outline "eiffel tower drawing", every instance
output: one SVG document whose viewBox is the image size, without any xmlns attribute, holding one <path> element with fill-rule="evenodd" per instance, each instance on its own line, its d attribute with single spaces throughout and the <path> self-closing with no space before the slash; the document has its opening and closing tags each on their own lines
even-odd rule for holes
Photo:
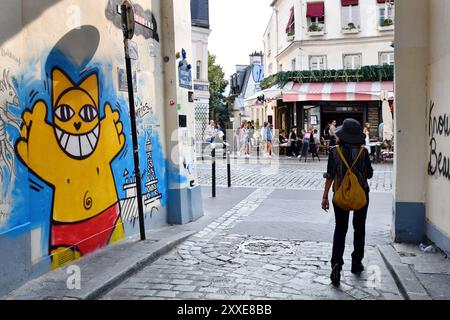
<svg viewBox="0 0 450 320">
<path fill-rule="evenodd" d="M 159 192 L 157 187 L 158 179 L 156 175 L 153 161 L 152 152 L 152 144 L 150 138 L 150 136 L 147 132 L 146 151 L 148 164 L 147 167 L 147 176 L 148 180 L 146 186 L 147 191 L 144 197 L 144 204 L 147 206 L 162 198 L 162 196 Z"/>
</svg>

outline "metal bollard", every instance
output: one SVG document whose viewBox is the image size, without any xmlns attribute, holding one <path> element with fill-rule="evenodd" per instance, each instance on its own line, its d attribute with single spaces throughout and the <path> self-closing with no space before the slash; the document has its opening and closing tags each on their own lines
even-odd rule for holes
<svg viewBox="0 0 450 320">
<path fill-rule="evenodd" d="M 230 189 L 231 185 L 231 167 L 230 158 L 230 154 L 227 149 L 227 176 L 228 186 Z"/>
<path fill-rule="evenodd" d="M 216 196 L 216 158 L 215 160 L 216 154 L 215 145 L 213 146 L 212 144 L 212 149 L 211 153 L 212 159 L 212 197 L 215 198 Z"/>
</svg>

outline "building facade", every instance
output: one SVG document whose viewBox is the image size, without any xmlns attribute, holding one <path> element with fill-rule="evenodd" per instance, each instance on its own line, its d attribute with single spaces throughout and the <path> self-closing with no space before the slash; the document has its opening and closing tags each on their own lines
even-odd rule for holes
<svg viewBox="0 0 450 320">
<path fill-rule="evenodd" d="M 191 0 L 192 32 L 192 46 L 194 61 L 193 60 L 194 80 L 194 100 L 196 133 L 195 136 L 197 142 L 202 142 L 205 130 L 209 122 L 209 101 L 210 97 L 209 88 L 208 65 L 208 41 L 210 33 L 211 33 L 209 21 L 209 0 Z"/>
<path fill-rule="evenodd" d="M 260 116 L 259 110 L 246 105 L 245 100 L 250 97 L 261 91 L 261 82 L 264 78 L 263 53 L 261 52 L 254 52 L 248 57 L 250 58 L 249 65 L 240 65 L 236 66 L 236 72 L 230 78 L 230 93 L 228 99 L 228 106 L 232 114 L 233 129 L 238 129 L 242 122 L 254 120 L 257 127 L 261 125 L 263 120 Z"/>
<path fill-rule="evenodd" d="M 266 78 L 283 72 L 310 71 L 318 74 L 322 71 L 337 70 L 357 70 L 367 66 L 394 65 L 394 51 L 393 47 L 395 18 L 395 3 L 391 0 L 303 0 L 299 1 L 289 0 L 276 0 L 272 2 L 273 13 L 264 35 L 264 43 L 265 49 L 264 62 Z M 313 126 L 321 128 L 332 119 L 341 122 L 346 117 L 352 116 L 361 122 L 370 121 L 375 129 L 381 119 L 379 99 L 372 95 L 359 99 L 346 98 L 341 100 L 322 96 L 310 97 L 318 100 L 314 101 L 292 96 L 277 103 L 276 126 L 280 129 L 288 129 L 294 125 L 301 126 Z M 382 89 L 393 92 L 393 83 L 372 85 L 366 84 L 366 88 L 356 88 L 352 85 L 345 89 L 317 85 L 311 88 L 295 86 L 295 80 L 285 89 L 289 92 L 295 91 L 299 96 L 303 94 L 364 93 L 371 92 L 379 94 Z M 359 82 L 359 78 L 326 79 L 316 80 L 308 82 Z M 304 114 L 304 110 L 312 111 Z"/>
<path fill-rule="evenodd" d="M 145 229 L 157 228 L 167 224 L 185 224 L 202 216 L 201 197 L 194 169 L 194 107 L 188 96 L 193 89 L 188 66 L 192 56 L 190 0 L 134 1 L 135 33 L 130 43 L 137 129 L 134 133 L 131 126 L 124 44 L 120 11 L 121 0 L 76 1 L 70 0 L 39 1 L 7 1 L 0 14 L 3 26 L 0 32 L 0 139 L 1 149 L 0 172 L 0 257 L 0 297 L 25 281 L 119 241 L 139 233 L 137 202 L 143 200 Z M 140 173 L 142 177 L 142 194 L 138 195 L 134 167 L 132 135 L 137 135 Z M 185 59 L 178 58 L 175 53 L 185 51 Z"/>
<path fill-rule="evenodd" d="M 450 12 L 450 3 L 445 0 L 422 1 L 418 0 L 397 0 L 396 20 L 397 20 L 395 45 L 396 49 L 396 106 L 395 113 L 396 123 L 395 196 L 394 219 L 396 241 L 421 242 L 426 237 L 450 255 L 450 200 L 448 196 L 450 189 L 450 155 L 448 151 L 450 146 L 449 110 L 450 60 L 450 41 L 446 35 L 450 32 L 450 24 L 446 20 Z"/>
</svg>

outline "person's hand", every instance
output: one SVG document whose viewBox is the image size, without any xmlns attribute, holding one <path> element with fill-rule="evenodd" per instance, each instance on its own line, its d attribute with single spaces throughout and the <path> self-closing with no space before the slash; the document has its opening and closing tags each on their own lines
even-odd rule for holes
<svg viewBox="0 0 450 320">
<path fill-rule="evenodd" d="M 327 212 L 328 212 L 328 211 L 330 207 L 329 200 L 326 198 L 325 197 L 322 201 L 322 209 Z"/>
</svg>

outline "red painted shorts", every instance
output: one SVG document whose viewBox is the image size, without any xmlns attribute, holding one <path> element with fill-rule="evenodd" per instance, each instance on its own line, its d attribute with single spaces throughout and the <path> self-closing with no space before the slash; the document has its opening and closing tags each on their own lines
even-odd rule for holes
<svg viewBox="0 0 450 320">
<path fill-rule="evenodd" d="M 98 215 L 80 222 L 70 223 L 62 223 L 54 222 L 51 228 L 51 247 L 54 249 L 61 247 L 73 248 L 78 251 L 82 255 L 86 255 L 106 246 L 109 242 L 112 234 L 114 231 L 120 216 L 120 209 L 119 204 L 115 204 Z"/>
</svg>

